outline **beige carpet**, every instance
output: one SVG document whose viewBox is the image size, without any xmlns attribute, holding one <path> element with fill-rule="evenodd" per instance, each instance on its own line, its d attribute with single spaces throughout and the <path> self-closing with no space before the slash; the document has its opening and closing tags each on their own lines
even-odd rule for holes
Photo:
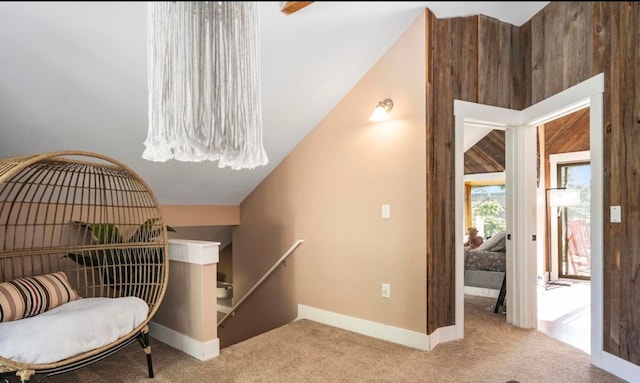
<svg viewBox="0 0 640 383">
<path fill-rule="evenodd" d="M 502 382 L 515 381 L 523 383 L 544 382 L 623 382 L 611 375 L 590 365 L 588 354 L 535 330 L 523 330 L 506 324 L 504 314 L 492 314 L 493 299 L 467 297 L 465 339 L 440 345 L 430 352 L 424 352 L 349 332 L 306 320 L 297 321 L 222 350 L 220 356 L 206 362 L 201 362 L 157 341 L 152 343 L 154 365 L 156 376 L 152 381 L 147 378 L 145 356 L 137 343 L 117 354 L 92 366 L 63 375 L 49 378 L 45 382 L 85 383 L 142 382 L 357 382 Z"/>
</svg>

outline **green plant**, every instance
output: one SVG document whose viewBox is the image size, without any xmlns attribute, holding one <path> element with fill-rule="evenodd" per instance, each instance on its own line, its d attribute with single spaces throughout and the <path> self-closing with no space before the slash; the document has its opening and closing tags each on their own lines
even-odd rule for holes
<svg viewBox="0 0 640 383">
<path fill-rule="evenodd" d="M 69 252 L 66 257 L 84 266 L 92 266 L 99 270 L 105 283 L 117 289 L 123 289 L 124 294 L 128 295 L 127 290 L 133 286 L 141 263 L 152 264 L 162 264 L 164 260 L 164 248 L 151 248 L 133 249 L 139 244 L 149 243 L 162 234 L 164 227 L 156 225 L 160 218 L 151 218 L 136 228 L 132 235 L 127 238 L 123 236 L 122 232 L 116 225 L 109 223 L 96 223 L 74 222 L 81 237 L 88 233 L 91 235 L 90 245 L 102 245 L 98 249 L 83 251 L 79 253 Z M 174 228 L 166 225 L 166 230 L 175 232 Z M 131 247 L 123 246 L 130 243 Z"/>
<path fill-rule="evenodd" d="M 504 210 L 498 201 L 494 199 L 489 199 L 484 201 L 473 209 L 474 216 L 478 215 L 482 217 L 484 222 L 484 235 L 488 237 L 493 235 L 498 232 L 506 229 L 506 224 L 505 219 L 501 216 Z"/>
</svg>

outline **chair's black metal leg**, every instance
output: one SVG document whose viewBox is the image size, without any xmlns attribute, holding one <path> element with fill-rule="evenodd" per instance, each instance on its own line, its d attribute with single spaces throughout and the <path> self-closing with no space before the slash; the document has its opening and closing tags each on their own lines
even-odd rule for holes
<svg viewBox="0 0 640 383">
<path fill-rule="evenodd" d="M 146 354 L 148 367 L 149 378 L 153 378 L 154 377 L 153 366 L 152 361 L 151 354 L 150 352 Z"/>
<path fill-rule="evenodd" d="M 151 355 L 151 349 L 149 340 L 148 329 L 144 329 L 139 335 L 138 339 L 146 354 L 148 369 L 149 378 L 153 378 L 154 376 L 152 360 Z"/>
<path fill-rule="evenodd" d="M 494 313 L 499 313 L 499 308 L 503 305 L 506 294 L 506 273 L 503 279 L 503 280 L 498 298 L 494 309 Z"/>
</svg>

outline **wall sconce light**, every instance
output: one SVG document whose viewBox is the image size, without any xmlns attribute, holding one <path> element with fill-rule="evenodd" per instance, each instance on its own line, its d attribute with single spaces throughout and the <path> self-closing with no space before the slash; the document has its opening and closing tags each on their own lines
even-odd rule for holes
<svg viewBox="0 0 640 383">
<path fill-rule="evenodd" d="M 369 119 L 369 120 L 373 122 L 377 122 L 390 121 L 391 117 L 388 112 L 393 109 L 393 101 L 390 99 L 385 99 L 379 102 L 375 108 Z"/>
</svg>

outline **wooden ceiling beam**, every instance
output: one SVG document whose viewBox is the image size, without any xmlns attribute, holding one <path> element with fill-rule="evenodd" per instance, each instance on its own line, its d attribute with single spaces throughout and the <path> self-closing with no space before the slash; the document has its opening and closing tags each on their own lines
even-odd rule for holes
<svg viewBox="0 0 640 383">
<path fill-rule="evenodd" d="M 290 2 L 283 2 L 283 4 L 280 11 L 287 15 L 290 15 L 298 11 L 303 8 L 307 7 L 313 3 L 313 1 L 294 1 Z"/>
</svg>

